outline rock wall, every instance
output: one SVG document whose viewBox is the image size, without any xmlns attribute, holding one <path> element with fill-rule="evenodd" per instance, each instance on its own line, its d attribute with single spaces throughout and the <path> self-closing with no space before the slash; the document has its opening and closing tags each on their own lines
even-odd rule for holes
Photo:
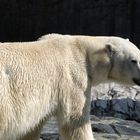
<svg viewBox="0 0 140 140">
<path fill-rule="evenodd" d="M 69 0 L 0 0 L 0 18 L 1 16 L 0 25 L 0 41 L 23 41 L 34 40 L 44 34 L 53 32 L 67 34 L 77 34 L 100 35 L 115 35 L 131 39 L 136 45 L 140 45 L 140 25 L 139 27 L 140 21 L 139 16 L 140 12 L 139 8 L 140 4 L 139 0 L 73 0 L 67 1 Z"/>
<path fill-rule="evenodd" d="M 96 140 L 139 140 L 140 138 L 140 124 L 134 121 L 128 121 L 116 118 L 110 117 L 106 117 L 100 118 L 93 116 L 91 116 L 91 118 L 92 130 Z M 44 127 L 42 131 L 40 136 L 40 140 L 61 140 L 61 138 L 58 132 L 58 128 L 57 123 L 54 119 L 49 120 L 47 123 Z"/>
<path fill-rule="evenodd" d="M 135 120 L 139 122 L 140 122 L 140 87 L 135 86 L 133 87 L 127 87 L 120 85 L 112 83 L 110 84 L 102 84 L 96 87 L 92 88 L 92 97 L 91 110 L 91 114 L 93 114 L 99 116 L 111 116 L 118 117 L 124 119 Z"/>
</svg>

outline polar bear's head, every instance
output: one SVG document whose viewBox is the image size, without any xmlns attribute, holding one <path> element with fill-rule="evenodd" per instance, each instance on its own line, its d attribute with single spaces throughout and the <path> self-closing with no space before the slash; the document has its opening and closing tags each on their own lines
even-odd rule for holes
<svg viewBox="0 0 140 140">
<path fill-rule="evenodd" d="M 109 54 L 110 52 L 110 57 L 111 67 L 108 75 L 108 79 L 113 81 L 120 82 L 126 84 L 128 84 L 135 85 L 135 84 L 140 86 L 140 50 L 132 43 L 128 40 L 116 37 L 110 37 L 110 43 L 106 46 L 108 49 Z"/>
<path fill-rule="evenodd" d="M 140 50 L 132 43 L 127 39 L 125 39 L 118 37 L 92 37 L 94 38 L 89 38 L 88 42 L 88 37 L 85 42 L 89 43 L 81 43 L 87 46 L 89 46 L 89 53 L 88 51 L 89 57 L 89 61 L 91 65 L 90 67 L 89 74 L 89 78 L 91 79 L 92 85 L 96 85 L 101 83 L 110 82 L 116 82 L 128 85 L 139 85 L 140 87 Z"/>
</svg>

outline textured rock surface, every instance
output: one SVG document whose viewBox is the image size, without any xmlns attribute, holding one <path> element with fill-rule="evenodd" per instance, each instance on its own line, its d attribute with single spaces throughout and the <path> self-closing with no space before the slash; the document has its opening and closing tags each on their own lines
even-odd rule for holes
<svg viewBox="0 0 140 140">
<path fill-rule="evenodd" d="M 99 140 L 139 140 L 140 138 L 140 124 L 134 121 L 128 121 L 111 117 L 98 118 L 94 116 L 91 116 L 92 128 L 94 134 L 96 139 Z M 50 120 L 52 121 L 49 121 L 42 131 L 41 135 L 41 139 L 44 140 L 61 140 L 61 139 L 58 133 L 57 122 L 56 124 L 55 120 Z"/>
<path fill-rule="evenodd" d="M 140 87 L 135 86 L 133 87 L 127 87 L 120 85 L 112 83 L 110 84 L 102 84 L 96 87 L 92 88 L 92 91 L 91 114 L 94 114 L 98 116 L 111 116 L 118 117 L 124 119 L 128 119 L 133 120 L 140 121 Z"/>
</svg>

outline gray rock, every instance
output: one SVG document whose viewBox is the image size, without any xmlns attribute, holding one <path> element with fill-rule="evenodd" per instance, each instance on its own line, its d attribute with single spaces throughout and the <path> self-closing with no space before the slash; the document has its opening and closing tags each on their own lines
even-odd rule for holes
<svg viewBox="0 0 140 140">
<path fill-rule="evenodd" d="M 118 118 L 110 117 L 103 117 L 99 118 L 95 116 L 92 115 L 91 118 L 92 128 L 94 135 L 97 140 L 139 140 L 140 138 L 140 124 L 134 121 L 130 121 L 124 120 Z M 61 139 L 58 133 L 57 123 L 56 123 L 55 119 L 51 119 L 46 125 L 43 129 L 41 134 L 41 138 L 44 140 L 61 140 Z"/>
<path fill-rule="evenodd" d="M 108 84 L 102 84 L 98 86 L 92 88 L 91 92 L 92 92 L 91 112 L 91 114 L 93 114 L 99 116 L 111 116 L 118 117 L 123 119 L 127 119 L 139 121 L 140 119 L 140 87 L 135 86 L 131 87 L 123 86 L 118 84 L 112 83 Z"/>
<path fill-rule="evenodd" d="M 41 133 L 41 136 L 42 140 L 60 140 L 60 136 L 58 130 L 57 123 L 55 119 L 53 118 L 51 118 L 44 127 Z"/>
</svg>

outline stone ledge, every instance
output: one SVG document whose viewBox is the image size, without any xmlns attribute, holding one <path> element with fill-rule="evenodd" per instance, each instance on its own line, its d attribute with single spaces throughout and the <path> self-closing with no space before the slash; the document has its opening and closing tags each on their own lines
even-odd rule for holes
<svg viewBox="0 0 140 140">
<path fill-rule="evenodd" d="M 140 124 L 134 121 L 130 121 L 124 120 L 118 118 L 110 117 L 103 117 L 99 118 L 97 117 L 92 115 L 91 118 L 92 128 L 95 138 L 95 139 L 100 140 L 135 140 L 139 140 L 140 138 Z M 46 124 L 46 125 L 42 131 L 41 135 L 41 139 L 44 140 L 61 140 L 61 139 L 58 133 L 58 130 L 56 121 L 53 119 Z"/>
</svg>

